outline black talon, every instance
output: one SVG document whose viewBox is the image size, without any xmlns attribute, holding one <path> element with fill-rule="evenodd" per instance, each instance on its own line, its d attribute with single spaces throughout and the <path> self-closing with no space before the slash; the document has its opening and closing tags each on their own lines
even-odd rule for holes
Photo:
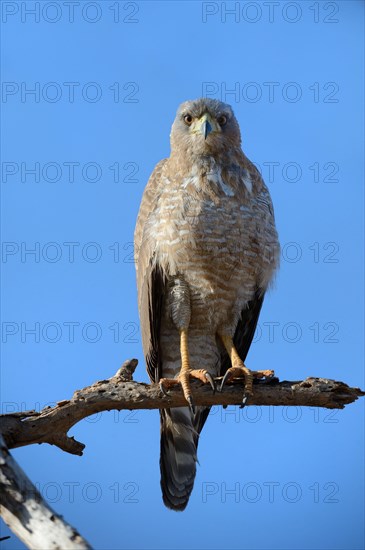
<svg viewBox="0 0 365 550">
<path fill-rule="evenodd" d="M 166 396 L 168 396 L 168 394 L 165 389 L 164 390 L 163 384 L 161 381 L 159 384 L 159 387 L 162 393 Z"/>
<path fill-rule="evenodd" d="M 193 415 L 194 413 L 195 415 L 195 408 L 192 397 L 190 396 L 188 396 L 187 400 L 189 404 L 190 409 Z"/>
<path fill-rule="evenodd" d="M 205 375 L 206 378 L 209 382 L 212 388 L 213 392 L 214 395 L 216 391 L 216 385 L 214 380 L 210 374 L 210 373 L 206 372 Z"/>
<path fill-rule="evenodd" d="M 228 369 L 225 374 L 221 383 L 221 385 L 219 389 L 219 390 L 221 393 L 226 382 L 229 377 L 229 374 Z"/>
<path fill-rule="evenodd" d="M 240 409 L 244 408 L 247 402 L 247 395 L 244 395 L 242 401 L 242 402 L 239 407 Z"/>
</svg>

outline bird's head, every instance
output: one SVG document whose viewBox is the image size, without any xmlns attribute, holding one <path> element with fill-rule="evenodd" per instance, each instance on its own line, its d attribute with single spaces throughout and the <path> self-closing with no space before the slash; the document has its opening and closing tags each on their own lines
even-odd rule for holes
<svg viewBox="0 0 365 550">
<path fill-rule="evenodd" d="M 232 109 L 229 105 L 214 99 L 205 98 L 201 98 L 196 100 L 186 101 L 179 106 L 176 117 L 172 126 L 171 135 L 170 134 L 172 152 L 185 150 L 188 154 L 197 155 L 217 154 L 227 151 L 228 149 L 240 147 L 241 139 L 239 126 Z"/>
</svg>

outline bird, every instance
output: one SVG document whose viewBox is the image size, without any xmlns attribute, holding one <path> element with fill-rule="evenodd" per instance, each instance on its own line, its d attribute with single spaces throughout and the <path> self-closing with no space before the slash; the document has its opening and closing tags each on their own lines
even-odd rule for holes
<svg viewBox="0 0 365 550">
<path fill-rule="evenodd" d="M 220 390 L 234 378 L 245 378 L 245 389 L 242 403 L 246 403 L 252 393 L 253 378 L 265 376 L 273 371 L 250 371 L 244 362 L 253 339 L 265 294 L 273 280 L 279 264 L 280 250 L 271 196 L 258 170 L 242 151 L 240 127 L 231 106 L 211 97 L 185 101 L 178 108 L 170 133 L 171 152 L 169 157 L 157 163 L 144 190 L 135 227 L 134 242 L 139 314 L 143 349 L 148 374 L 152 383 L 159 384 L 162 392 L 167 393 L 172 386 L 181 385 L 187 406 L 160 410 L 160 463 L 162 498 L 165 505 L 174 511 L 183 511 L 187 506 L 193 487 L 196 474 L 197 450 L 200 434 L 209 414 L 210 407 L 195 406 L 190 382 L 194 377 L 216 390 L 216 377 L 223 377 Z"/>
</svg>

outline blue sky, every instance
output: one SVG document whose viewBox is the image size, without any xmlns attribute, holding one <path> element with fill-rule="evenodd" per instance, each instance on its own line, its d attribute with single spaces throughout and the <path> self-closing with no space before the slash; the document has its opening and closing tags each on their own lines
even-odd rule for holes
<svg viewBox="0 0 365 550">
<path fill-rule="evenodd" d="M 364 388 L 363 317 L 363 114 L 363 2 L 147 2 L 81 1 L 71 7 L 63 2 L 2 2 L 2 221 L 2 348 L 1 395 L 3 412 L 41 407 L 71 395 L 74 390 L 113 375 L 125 358 L 139 358 L 136 380 L 147 381 L 140 340 L 132 246 L 134 227 L 143 189 L 156 162 L 169 155 L 169 131 L 179 102 L 205 95 L 231 103 L 241 126 L 244 152 L 259 165 L 272 194 L 282 249 L 281 267 L 274 289 L 267 297 L 247 363 L 250 368 L 273 368 L 281 379 L 298 380 L 308 376 L 330 377 Z M 364 548 L 364 404 L 358 402 L 341 411 L 286 408 L 214 408 L 201 436 L 198 474 L 189 506 L 182 515 L 163 508 L 159 485 L 159 412 L 107 412 L 79 423 L 70 433 L 87 445 L 83 458 L 72 456 L 45 445 L 13 450 L 13 454 L 47 500 L 98 549 L 211 548 L 249 549 L 354 550 Z M 13 535 L 2 547 L 9 550 L 25 548 Z M 9 533 L 6 525 L 1 525 L 2 537 Z"/>
</svg>

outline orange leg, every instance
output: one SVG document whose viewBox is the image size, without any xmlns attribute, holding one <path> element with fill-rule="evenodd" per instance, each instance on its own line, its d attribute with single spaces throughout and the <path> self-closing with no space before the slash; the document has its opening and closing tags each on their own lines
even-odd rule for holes
<svg viewBox="0 0 365 550">
<path fill-rule="evenodd" d="M 181 385 L 185 398 L 189 404 L 193 414 L 195 411 L 191 391 L 189 378 L 195 378 L 204 383 L 209 383 L 215 392 L 215 383 L 212 377 L 208 371 L 204 369 L 191 369 L 188 346 L 188 329 L 181 329 L 180 333 L 181 370 L 177 378 L 169 379 L 171 378 L 161 378 L 159 384 L 162 392 L 166 394 L 166 390 L 176 385 Z"/>
<path fill-rule="evenodd" d="M 222 341 L 231 361 L 232 366 L 227 370 L 224 376 L 219 390 L 222 391 L 225 384 L 234 378 L 239 378 L 244 377 L 245 381 L 245 392 L 242 403 L 242 407 L 246 403 L 247 397 L 253 394 L 253 379 L 256 378 L 270 377 L 274 375 L 274 371 L 270 370 L 256 371 L 252 371 L 247 368 L 239 356 L 237 351 L 234 345 L 232 337 L 227 335 L 220 335 Z"/>
</svg>

